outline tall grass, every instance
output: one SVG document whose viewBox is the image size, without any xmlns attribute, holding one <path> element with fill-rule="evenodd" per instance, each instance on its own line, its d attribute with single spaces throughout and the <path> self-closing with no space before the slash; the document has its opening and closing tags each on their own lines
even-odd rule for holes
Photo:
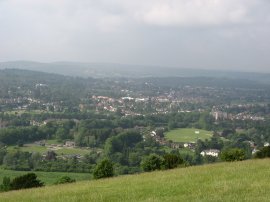
<svg viewBox="0 0 270 202">
<path fill-rule="evenodd" d="M 52 186 L 41 188 L 9 192 L 0 194 L 0 201 L 18 201 L 23 202 L 40 201 L 63 201 L 67 202 L 78 201 L 127 201 L 131 202 L 144 201 L 208 201 L 270 201 L 270 159 L 263 160 L 253 160 L 241 162 L 229 163 L 221 163 L 201 166 L 182 168 L 173 170 L 139 174 L 140 175 L 123 176 L 102 180 L 78 182 L 73 184 Z"/>
</svg>

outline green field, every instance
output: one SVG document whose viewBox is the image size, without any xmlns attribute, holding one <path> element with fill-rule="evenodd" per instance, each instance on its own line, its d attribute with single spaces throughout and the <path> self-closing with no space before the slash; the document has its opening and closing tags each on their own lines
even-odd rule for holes
<svg viewBox="0 0 270 202">
<path fill-rule="evenodd" d="M 75 173 L 57 172 L 33 172 L 36 173 L 39 179 L 47 185 L 50 185 L 56 182 L 57 179 L 63 176 L 68 176 L 74 179 L 76 179 L 76 181 L 87 180 L 91 179 L 92 175 L 89 173 Z M 31 171 L 17 171 L 0 169 L 0 182 L 1 184 L 4 176 L 9 177 L 12 179 L 18 176 L 23 175 L 30 172 Z"/>
<path fill-rule="evenodd" d="M 192 128 L 181 128 L 179 129 L 175 129 L 165 133 L 165 137 L 167 140 L 171 140 L 174 142 L 195 142 L 199 139 L 203 140 L 208 139 L 209 139 L 212 137 L 212 133 L 213 132 L 204 130 Z"/>
<path fill-rule="evenodd" d="M 49 113 L 53 113 L 55 112 L 51 112 L 46 110 L 30 110 L 20 109 L 22 110 L 17 110 L 5 111 L 5 113 L 13 115 L 20 115 L 25 113 L 30 114 L 36 114 Z"/>
<path fill-rule="evenodd" d="M 163 171 L 126 176 L 117 177 L 110 179 L 91 181 L 78 182 L 73 184 L 52 186 L 41 188 L 17 191 L 8 192 L 0 194 L 0 201 L 20 202 L 49 201 L 57 202 L 64 201 L 72 202 L 105 201 L 111 202 L 126 201 L 132 202 L 145 201 L 160 201 L 164 202 L 179 201 L 201 201 L 205 202 L 212 201 L 226 201 L 230 202 L 235 201 L 269 201 L 270 195 L 270 185 L 269 181 L 270 177 L 270 159 L 252 160 L 242 162 L 222 163 L 208 165 L 183 168 L 167 171 Z"/>
<path fill-rule="evenodd" d="M 29 144 L 22 147 L 13 146 L 9 146 L 8 149 L 8 151 L 13 151 L 11 150 L 19 149 L 20 151 L 29 152 L 34 152 L 45 153 L 50 150 L 53 150 L 44 146 L 40 146 L 34 145 Z M 82 155 L 89 154 L 91 150 L 90 149 L 76 148 L 71 148 L 63 147 L 53 151 L 59 155 L 63 155 L 78 154 Z"/>
</svg>

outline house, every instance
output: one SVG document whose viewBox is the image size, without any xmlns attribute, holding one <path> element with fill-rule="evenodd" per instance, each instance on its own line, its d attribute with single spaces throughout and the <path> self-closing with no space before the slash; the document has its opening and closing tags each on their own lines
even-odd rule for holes
<svg viewBox="0 0 270 202">
<path fill-rule="evenodd" d="M 215 149 L 211 149 L 207 150 L 203 150 L 200 154 L 203 156 L 209 156 L 218 157 L 218 156 L 220 152 L 219 150 Z"/>
<path fill-rule="evenodd" d="M 156 132 L 155 131 L 151 131 L 150 135 L 153 137 L 156 136 Z"/>
<path fill-rule="evenodd" d="M 190 147 L 190 144 L 188 143 L 184 143 L 184 148 L 186 148 Z"/>
<path fill-rule="evenodd" d="M 171 145 L 171 148 L 176 149 L 178 149 L 182 147 L 182 144 L 180 143 L 171 143 L 170 147 Z"/>
<path fill-rule="evenodd" d="M 33 143 L 37 145 L 40 146 L 45 146 L 45 141 L 43 140 L 41 141 L 37 141 Z"/>
<path fill-rule="evenodd" d="M 0 128 L 5 128 L 8 124 L 8 122 L 0 120 Z"/>
<path fill-rule="evenodd" d="M 264 145 L 264 147 L 266 147 L 270 146 L 270 144 L 267 142 L 265 142 Z"/>
<path fill-rule="evenodd" d="M 255 148 L 252 150 L 252 154 L 253 156 L 256 152 L 260 151 Z"/>
<path fill-rule="evenodd" d="M 247 141 L 247 142 L 250 146 L 251 148 L 255 148 L 255 143 L 252 141 Z"/>
<path fill-rule="evenodd" d="M 190 143 L 192 142 L 188 143 L 185 143 L 183 144 L 184 148 L 190 148 L 188 149 L 194 150 L 196 146 L 196 143 Z"/>
<path fill-rule="evenodd" d="M 66 141 L 65 144 L 66 147 L 75 147 L 75 142 L 73 141 Z"/>
</svg>

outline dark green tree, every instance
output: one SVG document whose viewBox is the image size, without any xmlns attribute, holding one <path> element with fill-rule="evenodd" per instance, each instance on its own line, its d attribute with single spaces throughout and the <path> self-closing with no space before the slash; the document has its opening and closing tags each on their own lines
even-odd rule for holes
<svg viewBox="0 0 270 202">
<path fill-rule="evenodd" d="M 254 157 L 257 158 L 269 158 L 270 156 L 270 146 L 266 146 L 268 147 L 264 147 L 260 149 L 260 150 L 255 153 Z"/>
<path fill-rule="evenodd" d="M 8 177 L 4 177 L 3 180 L 3 182 L 0 186 L 0 191 L 9 191 L 11 189 L 11 185 L 10 178 Z"/>
<path fill-rule="evenodd" d="M 151 155 L 147 157 L 143 160 L 142 159 L 141 166 L 143 170 L 148 172 L 156 170 L 160 170 L 162 168 L 163 164 L 163 159 L 159 156 L 155 154 L 151 154 Z"/>
<path fill-rule="evenodd" d="M 62 177 L 58 179 L 55 183 L 56 184 L 63 184 L 76 182 L 76 180 L 71 178 L 67 176 L 62 176 Z"/>
<path fill-rule="evenodd" d="M 25 175 L 24 175 L 14 178 L 10 184 L 11 185 L 11 189 L 14 190 L 30 188 L 36 187 L 40 187 L 44 185 L 41 181 L 37 179 L 37 177 L 35 173 L 29 173 Z"/>
<path fill-rule="evenodd" d="M 221 159 L 224 161 L 241 161 L 245 159 L 246 159 L 245 152 L 243 149 L 235 148 L 230 148 L 232 149 L 228 149 L 222 152 L 221 153 Z"/>
<path fill-rule="evenodd" d="M 106 178 L 111 177 L 114 175 L 113 163 L 110 160 L 106 159 L 105 159 L 98 163 L 98 164 L 95 168 L 93 174 L 94 179 Z"/>
<path fill-rule="evenodd" d="M 167 169 L 172 169 L 178 167 L 178 165 L 183 164 L 184 162 L 180 155 L 174 154 L 166 154 L 163 156 L 164 162 L 164 168 Z"/>
</svg>

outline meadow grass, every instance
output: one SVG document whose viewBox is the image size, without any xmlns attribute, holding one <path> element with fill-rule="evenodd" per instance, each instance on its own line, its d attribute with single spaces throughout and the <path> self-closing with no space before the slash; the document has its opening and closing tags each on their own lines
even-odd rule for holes
<svg viewBox="0 0 270 202">
<path fill-rule="evenodd" d="M 5 111 L 5 113 L 12 115 L 20 115 L 25 113 L 28 114 L 35 114 L 50 113 L 54 113 L 56 112 L 52 112 L 45 110 L 32 110 L 18 109 L 20 110 L 15 110 Z"/>
<path fill-rule="evenodd" d="M 42 153 L 46 153 L 47 149 L 46 147 L 38 146 L 35 145 L 27 146 L 24 145 L 23 147 L 13 146 L 8 146 L 7 148 L 8 152 L 13 152 L 11 151 L 19 150 L 23 152 L 38 152 L 42 154 Z"/>
<path fill-rule="evenodd" d="M 58 202 L 66 201 L 70 202 L 97 201 L 106 201 L 110 202 L 127 201 L 131 202 L 146 201 L 160 201 L 164 202 L 179 201 L 226 201 L 230 202 L 247 201 L 269 201 L 270 197 L 270 185 L 269 181 L 270 177 L 270 159 L 263 160 L 251 160 L 242 162 L 224 163 L 182 168 L 166 171 L 161 171 L 136 175 L 122 176 L 109 179 L 91 181 L 77 182 L 72 184 L 64 185 L 50 186 L 42 188 L 14 191 L 3 193 L 0 194 L 0 201 L 17 202 L 53 201 Z"/>
<path fill-rule="evenodd" d="M 177 129 L 171 130 L 165 133 L 165 137 L 167 140 L 171 140 L 174 142 L 195 142 L 199 139 L 203 140 L 208 139 L 210 139 L 212 136 L 212 132 L 210 131 L 198 129 L 192 128 L 181 128 Z M 195 133 L 198 132 L 200 133 Z"/>
<path fill-rule="evenodd" d="M 32 144 L 27 144 L 21 147 L 15 146 L 8 146 L 8 151 L 11 151 L 19 149 L 20 151 L 27 152 L 38 152 L 42 154 L 47 152 L 48 151 L 53 149 L 44 146 L 40 146 Z M 91 150 L 90 149 L 78 148 L 71 148 L 64 147 L 60 148 L 56 149 L 58 150 L 54 150 L 55 153 L 59 155 L 64 155 L 77 154 L 82 155 L 89 154 Z"/>
<path fill-rule="evenodd" d="M 68 176 L 77 181 L 86 180 L 90 180 L 92 177 L 93 176 L 89 173 L 76 173 L 58 172 L 34 172 L 41 181 L 45 183 L 45 185 L 50 185 L 54 184 L 57 180 L 59 178 L 63 176 Z M 12 179 L 18 176 L 20 176 L 28 173 L 33 171 L 20 171 L 8 170 L 0 169 L 0 184 L 2 183 L 3 177 L 10 177 L 10 179 Z"/>
</svg>

